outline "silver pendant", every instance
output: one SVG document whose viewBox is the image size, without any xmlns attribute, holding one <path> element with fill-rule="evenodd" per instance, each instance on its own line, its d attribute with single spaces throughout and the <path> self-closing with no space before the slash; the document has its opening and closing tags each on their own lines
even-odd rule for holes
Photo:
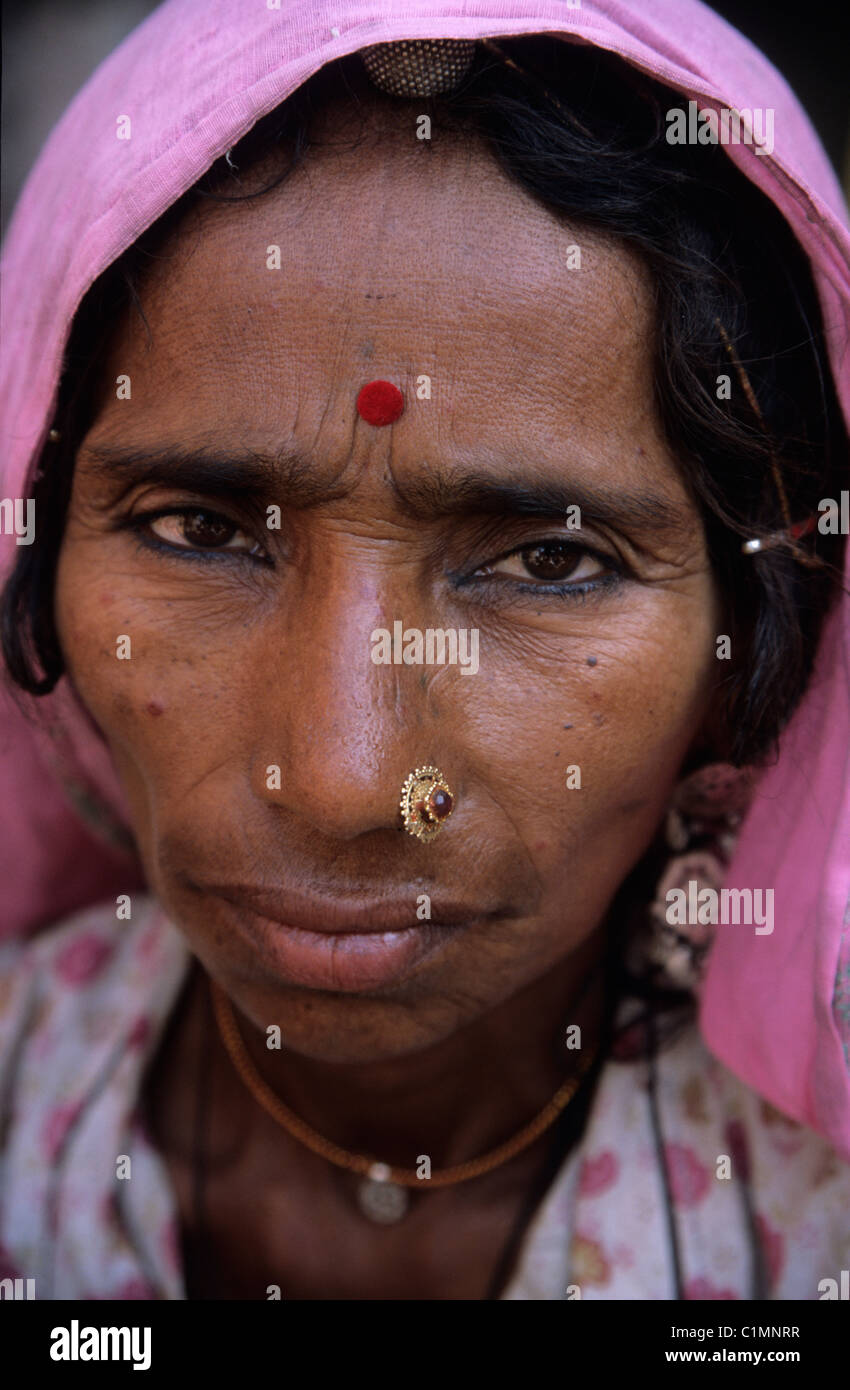
<svg viewBox="0 0 850 1390">
<path fill-rule="evenodd" d="M 407 1212 L 410 1202 L 409 1195 L 406 1189 L 391 1181 L 389 1177 L 391 1170 L 386 1164 L 376 1163 L 371 1167 L 367 1176 L 358 1184 L 357 1197 L 360 1212 L 369 1219 L 379 1224 L 391 1224 L 400 1220 Z"/>
</svg>

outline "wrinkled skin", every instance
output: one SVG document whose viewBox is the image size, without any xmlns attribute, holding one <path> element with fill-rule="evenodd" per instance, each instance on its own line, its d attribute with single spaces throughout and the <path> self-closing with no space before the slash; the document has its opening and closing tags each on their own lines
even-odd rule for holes
<svg viewBox="0 0 850 1390">
<path fill-rule="evenodd" d="M 183 227 L 142 288 L 151 340 L 134 314 L 117 333 L 96 418 L 80 449 L 58 579 L 56 619 L 72 679 L 110 746 L 127 792 L 149 882 L 201 961 L 232 998 L 258 1066 L 279 1095 L 331 1140 L 409 1167 L 425 1152 L 437 1167 L 475 1156 L 524 1125 L 570 1068 L 563 1035 L 573 998 L 600 951 L 611 897 L 652 840 L 680 768 L 710 719 L 721 617 L 699 517 L 660 430 L 651 389 L 651 288 L 643 268 L 620 246 L 556 219 L 501 174 L 483 149 L 451 141 L 424 148 L 394 107 L 355 152 L 346 148 L 342 114 L 329 117 L 338 148 L 314 151 L 305 170 L 256 203 L 209 207 Z M 398 1231 L 365 1228 L 338 1173 L 294 1144 L 241 1090 L 219 1048 L 213 1148 L 236 1113 L 246 1135 L 228 1176 L 265 1192 L 281 1243 L 262 1238 L 263 1257 L 236 1259 L 238 1219 L 220 1216 L 217 1239 L 251 1284 L 286 1265 L 290 1295 L 348 1296 L 343 1260 L 373 1294 L 477 1297 L 541 1147 L 487 1178 L 425 1198 Z M 415 926 L 418 895 L 429 894 L 437 924 L 442 903 L 460 901 L 481 915 L 399 978 L 371 990 L 313 989 L 281 974 L 258 946 L 252 919 L 213 890 L 224 882 L 405 905 Z M 306 454 L 309 471 L 272 469 L 262 496 L 211 492 L 153 480 L 134 482 L 102 461 L 110 449 L 153 449 Z M 556 484 L 578 497 L 594 489 L 615 509 L 626 492 L 665 504 L 617 522 L 586 501 L 577 533 L 563 517 L 452 508 L 448 487 L 474 472 L 480 480 Z M 407 627 L 478 628 L 481 669 L 372 664 L 370 633 L 399 617 Z M 425 762 L 440 765 L 458 799 L 454 814 L 432 846 L 399 832 L 398 795 L 407 772 Z M 156 1088 L 164 1147 L 188 1147 L 189 1058 L 202 1010 L 195 991 L 172 1038 L 168 1079 Z M 307 1239 L 278 1178 L 283 1151 L 293 1189 L 321 1195 L 337 1241 L 325 1265 L 287 1264 L 286 1249 Z M 405 392 L 405 414 L 390 427 L 367 425 L 354 410 L 359 387 L 383 377 Z M 142 513 L 194 506 L 224 517 L 230 528 L 160 516 L 138 534 L 126 523 Z M 436 1229 L 445 1232 L 440 1257 L 399 1281 Z M 596 986 L 576 1009 L 591 1040 L 600 1012 Z M 269 1024 L 282 1026 L 283 1051 L 263 1047 Z M 114 381 L 129 374 L 133 397 L 117 400 Z M 281 270 L 267 269 L 267 246 L 281 246 Z M 116 659 L 118 636 L 130 635 L 132 659 Z M 581 269 L 567 270 L 568 245 L 581 246 Z M 268 505 L 281 506 L 281 530 L 267 528 Z M 431 377 L 431 400 L 416 397 L 420 375 Z M 581 788 L 566 788 L 567 767 L 580 767 Z M 268 766 L 281 767 L 280 789 L 268 787 Z M 590 550 L 559 551 L 564 538 Z"/>
</svg>

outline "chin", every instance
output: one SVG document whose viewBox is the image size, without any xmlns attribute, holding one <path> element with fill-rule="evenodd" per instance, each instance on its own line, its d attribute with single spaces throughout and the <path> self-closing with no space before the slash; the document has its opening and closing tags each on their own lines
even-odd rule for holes
<svg viewBox="0 0 850 1390">
<path fill-rule="evenodd" d="M 281 1028 L 281 1049 L 316 1062 L 345 1065 L 387 1062 L 422 1051 L 444 1040 L 470 1020 L 461 1018 L 445 996 L 417 989 L 406 1002 L 396 989 L 392 997 L 309 990 L 271 979 L 264 972 L 261 977 L 235 979 L 217 976 L 238 1007 L 263 1033 L 272 1022 Z"/>
</svg>

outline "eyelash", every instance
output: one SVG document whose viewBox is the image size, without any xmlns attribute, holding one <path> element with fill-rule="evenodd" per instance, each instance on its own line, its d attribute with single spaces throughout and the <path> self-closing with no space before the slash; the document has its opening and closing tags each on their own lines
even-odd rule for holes
<svg viewBox="0 0 850 1390">
<path fill-rule="evenodd" d="M 537 583 L 526 583 L 503 576 L 480 576 L 473 582 L 490 587 L 507 583 L 511 585 L 514 593 L 529 597 L 533 599 L 550 596 L 582 600 L 593 594 L 619 586 L 625 577 L 622 573 L 615 571 L 595 578 L 571 584 L 567 582 L 558 584 L 541 582 Z M 466 581 L 462 579 L 455 587 L 465 587 Z M 609 563 L 607 557 L 600 557 Z M 586 551 L 585 553 L 594 554 L 595 552 Z"/>
<path fill-rule="evenodd" d="M 510 585 L 514 593 L 534 598 L 550 596 L 584 600 L 591 594 L 616 587 L 627 577 L 623 563 L 613 556 L 586 545 L 573 545 L 575 551 L 595 559 L 607 567 L 608 573 L 576 583 L 562 582 L 525 582 L 503 575 L 474 573 L 470 575 L 450 574 L 449 578 L 457 589 L 473 585 L 504 589 L 505 584 Z M 211 518 L 235 525 L 228 517 L 211 509 L 192 506 L 180 508 L 163 508 L 131 517 L 124 525 L 133 532 L 138 543 L 146 549 L 155 551 L 181 563 L 185 561 L 206 564 L 249 559 L 265 565 L 274 563 L 267 557 L 244 551 L 227 551 L 222 548 L 198 549 L 178 547 L 144 531 L 152 522 L 167 517 L 187 517 L 201 511 Z M 555 535 L 529 541 L 507 551 L 487 563 L 494 564 L 517 555 L 524 550 L 549 544 L 564 544 L 564 537 Z"/>
</svg>

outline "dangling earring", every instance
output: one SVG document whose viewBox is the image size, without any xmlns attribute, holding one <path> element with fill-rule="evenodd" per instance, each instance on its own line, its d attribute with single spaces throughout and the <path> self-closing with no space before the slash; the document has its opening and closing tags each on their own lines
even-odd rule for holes
<svg viewBox="0 0 850 1390">
<path fill-rule="evenodd" d="M 654 982 L 662 988 L 684 989 L 698 993 L 714 932 L 713 925 L 689 921 L 685 923 L 668 921 L 668 895 L 672 889 L 688 891 L 688 885 L 695 882 L 695 900 L 705 887 L 720 892 L 736 841 L 739 828 L 752 794 L 755 776 L 752 770 L 718 762 L 704 767 L 678 783 L 665 820 L 665 840 L 672 852 L 658 881 L 655 897 L 648 910 L 647 930 L 643 944 L 643 956 Z"/>
</svg>

